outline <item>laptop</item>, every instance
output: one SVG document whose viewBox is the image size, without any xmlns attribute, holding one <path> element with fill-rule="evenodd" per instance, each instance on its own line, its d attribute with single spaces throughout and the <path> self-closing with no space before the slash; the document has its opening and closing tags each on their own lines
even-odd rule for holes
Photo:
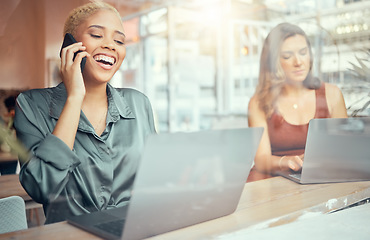
<svg viewBox="0 0 370 240">
<path fill-rule="evenodd" d="M 242 128 L 236 129 L 211 130 L 187 133 L 166 133 L 149 136 L 146 142 L 139 167 L 133 187 L 132 196 L 129 204 L 125 207 L 75 216 L 66 220 L 70 223 L 106 239 L 141 239 L 146 238 L 227 215 L 233 213 L 237 206 L 252 165 L 264 128 Z"/>
<path fill-rule="evenodd" d="M 370 180 L 370 117 L 357 117 L 353 118 L 336 118 L 312 119 L 309 123 L 304 159 L 301 173 L 294 173 L 290 171 L 278 172 L 277 174 L 301 184 L 346 182 L 353 181 L 366 181 Z"/>
</svg>

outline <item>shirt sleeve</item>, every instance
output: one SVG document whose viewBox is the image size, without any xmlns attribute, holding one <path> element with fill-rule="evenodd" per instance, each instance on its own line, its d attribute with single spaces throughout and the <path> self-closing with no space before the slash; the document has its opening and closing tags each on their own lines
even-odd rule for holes
<svg viewBox="0 0 370 240">
<path fill-rule="evenodd" d="M 27 192 L 35 201 L 46 205 L 51 200 L 57 198 L 60 193 L 68 182 L 69 174 L 80 162 L 77 156 L 62 140 L 51 134 L 55 125 L 56 120 L 51 118 L 48 113 L 49 111 L 47 101 L 41 94 L 28 95 L 20 94 L 17 100 L 15 119 L 14 125 L 16 129 L 17 137 L 30 152 L 30 158 L 25 162 L 21 162 L 20 181 L 22 185 Z"/>
<path fill-rule="evenodd" d="M 150 102 L 148 98 L 146 96 L 145 100 L 146 98 L 146 106 L 147 110 L 148 118 L 149 125 L 152 133 L 156 133 L 155 124 L 153 113 L 152 107 Z"/>
</svg>

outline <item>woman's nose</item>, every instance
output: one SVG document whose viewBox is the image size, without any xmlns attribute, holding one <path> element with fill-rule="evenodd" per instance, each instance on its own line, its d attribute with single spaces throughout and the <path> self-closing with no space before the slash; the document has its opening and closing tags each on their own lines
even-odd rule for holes
<svg viewBox="0 0 370 240">
<path fill-rule="evenodd" d="M 111 50 L 115 50 L 115 48 L 114 41 L 109 39 L 105 39 L 102 44 L 102 48 L 107 48 Z"/>
<path fill-rule="evenodd" d="M 302 61 L 300 57 L 301 56 L 297 56 L 296 54 L 294 61 L 295 66 L 299 66 L 302 65 Z"/>
</svg>

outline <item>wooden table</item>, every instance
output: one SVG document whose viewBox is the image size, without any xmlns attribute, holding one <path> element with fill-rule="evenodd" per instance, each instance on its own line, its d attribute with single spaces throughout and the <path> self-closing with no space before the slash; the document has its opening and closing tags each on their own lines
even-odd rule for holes
<svg viewBox="0 0 370 240">
<path fill-rule="evenodd" d="M 213 239 L 227 234 L 261 225 L 268 227 L 284 224 L 292 222 L 301 217 L 313 213 L 326 213 L 337 210 L 370 197 L 370 181 L 328 184 L 300 185 L 281 177 L 275 177 L 263 180 L 247 183 L 246 184 L 237 209 L 234 213 L 227 216 L 157 236 L 149 239 L 153 240 L 162 239 L 160 240 L 170 239 L 183 240 L 194 239 Z M 26 230 L 10 233 L 0 235 L 0 239 L 78 239 L 82 240 L 87 239 L 100 239 L 100 238 L 77 228 L 65 222 L 58 223 L 37 227 Z"/>
<path fill-rule="evenodd" d="M 27 211 L 27 215 L 28 219 L 32 220 L 34 215 L 36 218 L 36 223 L 39 227 L 43 222 L 40 218 L 39 213 L 43 216 L 43 212 L 37 210 L 42 208 L 42 205 L 33 201 L 32 199 L 27 193 L 22 186 L 19 180 L 19 175 L 17 174 L 10 174 L 8 175 L 1 175 L 0 178 L 0 198 L 3 198 L 11 196 L 19 196 L 23 198 L 25 202 L 25 206 Z M 0 234 L 0 238 L 1 240 L 1 236 Z"/>
<path fill-rule="evenodd" d="M 0 198 L 2 198 L 12 196 L 19 196 L 23 198 L 26 201 L 32 200 L 22 186 L 19 180 L 19 175 L 17 174 L 11 174 L 7 175 L 1 175 L 0 178 Z"/>
</svg>

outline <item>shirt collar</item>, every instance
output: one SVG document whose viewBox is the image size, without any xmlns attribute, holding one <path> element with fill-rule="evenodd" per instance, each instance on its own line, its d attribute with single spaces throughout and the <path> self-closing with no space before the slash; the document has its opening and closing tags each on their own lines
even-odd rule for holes
<svg viewBox="0 0 370 240">
<path fill-rule="evenodd" d="M 124 118 L 133 119 L 136 117 L 131 110 L 125 99 L 123 94 L 120 93 L 113 87 L 108 83 L 107 85 L 108 105 L 109 106 L 108 111 L 111 116 L 113 121 L 117 121 L 120 116 Z M 49 115 L 54 118 L 58 119 L 62 111 L 65 104 L 67 98 L 67 94 L 66 89 L 64 83 L 61 83 L 55 87 L 52 95 L 49 107 Z"/>
<path fill-rule="evenodd" d="M 107 92 L 109 108 L 109 113 L 112 117 L 114 121 L 118 120 L 118 115 L 119 115 L 124 118 L 133 119 L 135 118 L 135 116 L 127 103 L 123 94 L 118 91 L 108 83 L 107 86 Z"/>
</svg>

